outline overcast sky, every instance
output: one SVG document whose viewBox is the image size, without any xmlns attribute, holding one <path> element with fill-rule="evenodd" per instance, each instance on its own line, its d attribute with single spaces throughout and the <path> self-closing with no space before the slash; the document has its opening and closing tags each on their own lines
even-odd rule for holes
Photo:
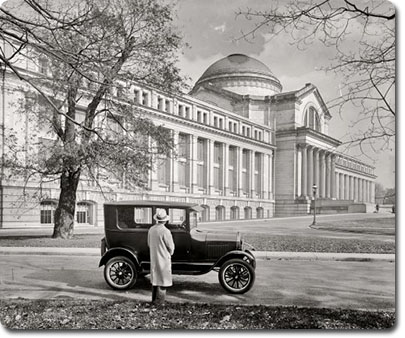
<svg viewBox="0 0 405 338">
<path fill-rule="evenodd" d="M 311 45 L 308 49 L 303 51 L 288 42 L 288 38 L 282 34 L 271 40 L 269 34 L 258 34 L 254 40 L 247 41 L 240 39 L 241 31 L 247 31 L 252 23 L 241 16 L 237 18 L 235 14 L 239 9 L 251 8 L 264 10 L 270 4 L 274 5 L 276 1 L 254 0 L 178 0 L 178 25 L 184 36 L 184 41 L 190 45 L 180 58 L 180 67 L 185 75 L 191 77 L 192 85 L 212 63 L 232 53 L 241 53 L 256 58 L 266 64 L 280 81 L 283 86 L 283 92 L 302 88 L 307 83 L 312 83 L 318 88 L 323 98 L 326 102 L 338 96 L 341 80 L 332 73 L 326 73 L 319 68 L 330 64 L 335 51 L 320 44 Z M 377 181 L 388 187 L 395 187 L 395 151 L 393 143 L 391 148 L 377 154 L 368 152 L 367 154 L 371 159 L 361 155 L 360 152 L 352 150 L 350 154 L 354 156 L 361 156 L 362 160 L 376 167 Z M 357 113 L 353 111 L 347 111 L 341 116 L 335 111 L 331 110 L 332 118 L 330 122 L 330 136 L 340 139 L 352 131 L 350 127 L 357 117 Z"/>
</svg>

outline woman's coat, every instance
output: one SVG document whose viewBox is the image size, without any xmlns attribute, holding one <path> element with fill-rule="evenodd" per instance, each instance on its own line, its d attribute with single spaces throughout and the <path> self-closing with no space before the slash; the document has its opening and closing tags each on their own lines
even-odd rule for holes
<svg viewBox="0 0 405 338">
<path fill-rule="evenodd" d="M 173 255 L 175 247 L 172 236 L 170 232 L 163 223 L 158 223 L 150 228 L 148 232 L 148 244 L 150 251 L 151 277 L 151 282 L 153 286 L 161 286 L 165 287 L 172 286 L 172 277 L 171 256 Z"/>
</svg>

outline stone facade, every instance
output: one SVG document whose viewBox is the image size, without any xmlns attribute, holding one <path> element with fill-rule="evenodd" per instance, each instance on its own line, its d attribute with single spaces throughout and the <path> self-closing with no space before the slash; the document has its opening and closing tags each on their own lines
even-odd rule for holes
<svg viewBox="0 0 405 338">
<path fill-rule="evenodd" d="M 359 210 L 351 205 L 372 203 L 374 198 L 374 179 L 373 168 L 361 162 L 338 153 L 339 141 L 328 136 L 330 115 L 316 87 L 310 84 L 294 92 L 282 93 L 282 85 L 265 64 L 244 55 L 236 54 L 220 60 L 207 69 L 189 94 L 167 93 L 133 83 L 125 89 L 132 102 L 157 124 L 171 130 L 177 149 L 178 156 L 162 160 L 156 169 L 148 173 L 149 190 L 142 191 L 130 187 L 124 182 L 111 182 L 111 192 L 102 194 L 91 180 L 82 179 L 78 190 L 76 223 L 101 226 L 103 221 L 103 203 L 107 200 L 126 200 L 135 199 L 184 201 L 197 203 L 203 206 L 201 221 L 245 219 L 308 214 L 311 209 L 312 185 L 317 184 L 319 197 L 325 202 L 324 212 Z M 40 202 L 34 197 L 38 187 L 33 182 L 26 186 L 21 178 L 3 176 L 1 183 L 1 227 L 51 225 L 59 192 L 57 182 L 41 185 L 42 194 L 48 197 Z M 13 103 L 25 97 L 18 90 L 22 84 L 10 73 L 5 71 L 1 87 L 0 104 L 1 120 L 20 131 L 20 142 L 25 143 L 30 121 L 17 121 Z M 31 193 L 32 199 L 21 200 L 23 190 Z M 114 92 L 117 100 L 122 93 Z"/>
</svg>

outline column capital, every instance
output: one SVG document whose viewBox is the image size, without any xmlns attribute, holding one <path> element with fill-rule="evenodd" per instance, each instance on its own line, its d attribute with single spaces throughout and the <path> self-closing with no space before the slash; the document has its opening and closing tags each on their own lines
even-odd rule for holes
<svg viewBox="0 0 405 338">
<path fill-rule="evenodd" d="M 303 149 L 307 148 L 308 145 L 305 143 L 297 143 L 297 147 L 301 149 Z"/>
</svg>

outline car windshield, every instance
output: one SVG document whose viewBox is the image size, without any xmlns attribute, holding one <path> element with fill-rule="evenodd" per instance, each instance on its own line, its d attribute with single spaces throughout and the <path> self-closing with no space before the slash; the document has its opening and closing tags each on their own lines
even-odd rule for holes
<svg viewBox="0 0 405 338">
<path fill-rule="evenodd" d="M 190 230 L 197 227 L 197 212 L 193 211 L 194 212 L 190 212 L 189 216 L 190 222 Z"/>
</svg>

